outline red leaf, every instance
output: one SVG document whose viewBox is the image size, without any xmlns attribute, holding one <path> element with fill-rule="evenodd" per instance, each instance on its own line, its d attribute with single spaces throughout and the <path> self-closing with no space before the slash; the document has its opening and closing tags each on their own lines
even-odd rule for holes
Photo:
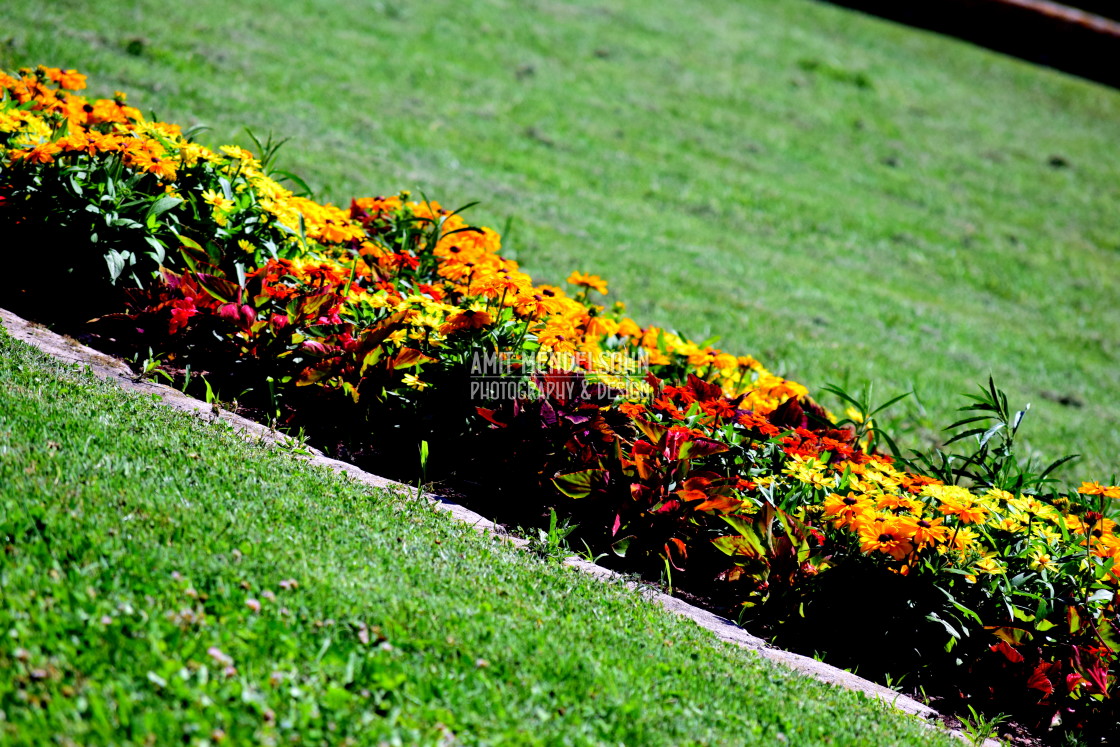
<svg viewBox="0 0 1120 747">
<path fill-rule="evenodd" d="M 718 511 L 724 513 L 730 513 L 739 509 L 742 505 L 743 501 L 727 496 L 714 496 L 709 499 L 693 507 L 694 511 Z"/>
<path fill-rule="evenodd" d="M 1054 688 L 1050 680 L 1045 673 L 1049 668 L 1049 664 L 1041 663 L 1034 670 L 1028 680 L 1027 687 L 1041 691 L 1044 695 L 1048 695 L 1052 693 Z"/>
<path fill-rule="evenodd" d="M 1001 641 L 997 644 L 989 646 L 991 651 L 1002 653 L 1011 663 L 1021 663 L 1024 659 L 1023 655 L 1017 651 L 1005 641 Z"/>
<path fill-rule="evenodd" d="M 505 428 L 508 424 L 500 422 L 495 418 L 496 410 L 492 410 L 480 407 L 476 407 L 476 412 L 485 419 L 491 423 L 501 428 Z"/>
<path fill-rule="evenodd" d="M 393 369 L 412 366 L 418 363 L 426 362 L 436 360 L 418 350 L 404 346 L 390 364 Z"/>
<path fill-rule="evenodd" d="M 676 495 L 686 502 L 694 502 L 707 500 L 708 496 L 702 489 L 685 489 L 676 491 Z"/>
<path fill-rule="evenodd" d="M 674 568 L 679 571 L 686 570 L 673 559 L 673 554 L 672 549 L 675 547 L 681 558 L 682 564 L 687 558 L 687 547 L 683 541 L 678 538 L 670 538 L 665 544 L 666 557 Z"/>
</svg>

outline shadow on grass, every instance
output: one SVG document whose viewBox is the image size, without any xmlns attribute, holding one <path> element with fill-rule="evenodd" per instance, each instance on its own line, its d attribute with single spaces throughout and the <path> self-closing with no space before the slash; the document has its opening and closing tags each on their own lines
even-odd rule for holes
<svg viewBox="0 0 1120 747">
<path fill-rule="evenodd" d="M 1120 48 L 1120 23 L 1085 11 L 1100 11 L 1103 4 L 1085 0 L 1083 10 L 1038 0 L 917 0 L 901 3 L 892 0 L 829 0 L 835 4 L 908 25 L 955 37 L 1000 52 L 1115 87 L 1120 87 L 1120 67 L 1116 63 Z"/>
</svg>

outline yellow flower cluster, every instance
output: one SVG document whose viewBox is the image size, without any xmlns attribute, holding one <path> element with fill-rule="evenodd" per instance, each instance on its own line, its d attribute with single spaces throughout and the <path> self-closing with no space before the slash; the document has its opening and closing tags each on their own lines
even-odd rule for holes
<svg viewBox="0 0 1120 747">
<path fill-rule="evenodd" d="M 47 164 L 68 156 L 119 156 L 128 168 L 153 175 L 167 185 L 167 194 L 176 195 L 175 182 L 180 170 L 207 161 L 228 177 L 238 177 L 238 191 L 252 190 L 262 208 L 290 231 L 292 243 L 298 242 L 301 229 L 308 239 L 329 243 L 364 239 L 363 229 L 351 222 L 345 210 L 298 197 L 264 173 L 261 164 L 248 150 L 234 146 L 222 146 L 219 153 L 187 140 L 177 125 L 146 120 L 139 110 L 126 104 L 126 95 L 120 92 L 112 99 L 90 100 L 71 92 L 86 88 L 85 75 L 42 66 L 35 70 L 23 69 L 18 77 L 0 71 L 0 95 L 8 101 L 0 103 L 0 154 L 9 161 Z M 235 207 L 233 196 L 210 192 L 200 195 L 213 210 L 215 219 L 221 226 Z"/>
<path fill-rule="evenodd" d="M 960 486 L 949 485 L 896 470 L 886 459 L 873 458 L 861 463 L 846 461 L 827 464 L 815 458 L 793 455 L 784 470 L 785 477 L 825 493 L 824 501 L 810 512 L 817 511 L 836 529 L 854 535 L 863 553 L 882 553 L 902 563 L 900 570 L 906 573 L 924 550 L 934 552 L 955 567 L 967 569 L 973 581 L 977 574 L 1001 574 L 1007 571 L 1007 558 L 1001 554 L 1008 547 L 1023 546 L 1033 570 L 1058 571 L 1056 560 L 1078 546 L 1089 555 L 1105 559 L 1110 569 L 1120 562 L 1120 539 L 1115 532 L 1117 523 L 1097 513 L 1067 514 L 1034 496 L 992 489 L 979 493 Z M 1120 497 L 1120 488 L 1087 482 L 1080 491 L 1086 494 Z"/>
</svg>

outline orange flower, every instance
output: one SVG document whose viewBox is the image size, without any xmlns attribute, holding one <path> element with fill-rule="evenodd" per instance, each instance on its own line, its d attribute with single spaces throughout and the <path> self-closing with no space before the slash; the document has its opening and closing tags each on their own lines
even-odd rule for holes
<svg viewBox="0 0 1120 747">
<path fill-rule="evenodd" d="M 639 403 L 633 403 L 627 402 L 619 405 L 619 410 L 625 415 L 631 418 L 636 418 L 642 415 L 645 411 L 645 406 Z"/>
<path fill-rule="evenodd" d="M 860 528 L 861 551 L 868 553 L 876 551 L 886 553 L 896 560 L 902 560 L 915 550 L 904 529 L 898 526 L 897 522 L 888 520 L 881 522 L 871 522 Z"/>
<path fill-rule="evenodd" d="M 849 524 L 854 524 L 861 515 L 868 513 L 871 509 L 870 500 L 849 492 L 847 496 L 841 496 L 836 493 L 832 493 L 825 500 L 823 504 L 825 515 L 832 517 L 835 528 L 842 528 Z"/>
<path fill-rule="evenodd" d="M 460 330 L 465 330 L 478 329 L 493 323 L 493 319 L 488 312 L 467 309 L 451 318 L 448 322 L 441 326 L 440 331 L 443 335 L 448 335 Z"/>
<path fill-rule="evenodd" d="M 987 519 L 988 513 L 987 509 L 966 498 L 961 500 L 947 497 L 938 510 L 946 516 L 955 515 L 963 524 L 981 523 Z"/>
<path fill-rule="evenodd" d="M 643 334 L 641 329 L 631 318 L 624 318 L 619 324 L 617 335 L 625 337 L 639 337 Z"/>
<path fill-rule="evenodd" d="M 931 519 L 912 517 L 899 517 L 898 524 L 906 533 L 911 540 L 921 547 L 945 542 L 948 536 L 948 528 L 942 525 L 943 519 L 939 518 Z"/>
<path fill-rule="evenodd" d="M 551 327 L 543 330 L 537 334 L 538 341 L 542 348 L 558 352 L 571 352 L 576 349 L 575 345 L 576 335 L 571 333 L 565 334 L 564 330 Z"/>
<path fill-rule="evenodd" d="M 608 291 L 606 282 L 598 276 L 586 274 L 577 271 L 573 271 L 566 281 L 573 285 L 589 288 L 605 295 Z"/>
<path fill-rule="evenodd" d="M 893 509 L 915 511 L 920 510 L 921 503 L 911 498 L 893 494 L 886 494 L 877 501 L 876 508 L 882 510 L 889 510 Z"/>
<path fill-rule="evenodd" d="M 563 307 L 555 290 L 547 287 L 540 287 L 524 295 L 519 295 L 515 301 L 515 307 L 518 314 L 533 319 L 558 313 Z"/>
<path fill-rule="evenodd" d="M 86 76 L 73 69 L 67 70 L 62 70 L 54 68 L 46 68 L 44 71 L 47 75 L 49 79 L 58 84 L 60 88 L 66 89 L 74 91 L 81 90 L 86 87 Z"/>
<path fill-rule="evenodd" d="M 1112 499 L 1120 499 L 1120 487 L 1116 486 L 1105 486 L 1097 482 L 1089 482 L 1085 481 L 1078 489 L 1078 493 L 1086 495 L 1098 495 Z"/>
<path fill-rule="evenodd" d="M 63 149 L 57 142 L 49 142 L 37 145 L 29 149 L 11 151 L 10 156 L 13 161 L 18 160 L 24 160 L 30 163 L 39 164 L 48 164 L 54 162 L 54 155 L 58 154 Z"/>
</svg>

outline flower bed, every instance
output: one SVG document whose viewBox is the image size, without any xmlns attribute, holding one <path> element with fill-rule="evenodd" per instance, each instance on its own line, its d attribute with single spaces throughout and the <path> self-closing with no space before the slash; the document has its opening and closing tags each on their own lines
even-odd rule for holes
<svg viewBox="0 0 1120 747">
<path fill-rule="evenodd" d="M 401 196 L 354 199 L 348 209 L 316 203 L 277 182 L 272 143 L 259 144 L 260 157 L 238 147 L 204 148 L 174 125 L 148 121 L 119 94 L 112 100 L 87 100 L 79 73 L 42 67 L 0 77 L 0 227 L 14 251 L 0 303 L 59 324 L 113 352 L 146 360 L 145 370 L 209 396 L 231 397 L 264 419 L 305 429 L 335 452 L 394 476 L 415 478 L 421 469 L 464 490 L 486 477 L 470 496 L 501 519 L 524 524 L 556 513 L 578 526 L 573 537 L 613 566 L 656 576 L 795 648 L 819 650 L 867 675 L 895 678 L 961 705 L 965 699 L 1047 729 L 1107 730 L 1117 717 L 1113 699 L 1120 644 L 1115 596 L 1120 543 L 1106 509 L 1120 488 L 1093 482 L 1065 491 L 1014 457 L 1014 440 L 1022 419 L 991 382 L 975 398 L 950 445 L 971 447 L 906 459 L 879 451 L 890 439 L 875 427 L 873 405 L 836 391 L 851 406 L 842 420 L 815 404 L 804 386 L 770 374 L 760 363 L 627 318 L 623 304 L 605 305 L 606 282 L 574 271 L 563 288 L 537 284 L 501 253 L 499 235 L 433 203 Z M 47 272 L 37 246 L 51 251 Z"/>
</svg>

